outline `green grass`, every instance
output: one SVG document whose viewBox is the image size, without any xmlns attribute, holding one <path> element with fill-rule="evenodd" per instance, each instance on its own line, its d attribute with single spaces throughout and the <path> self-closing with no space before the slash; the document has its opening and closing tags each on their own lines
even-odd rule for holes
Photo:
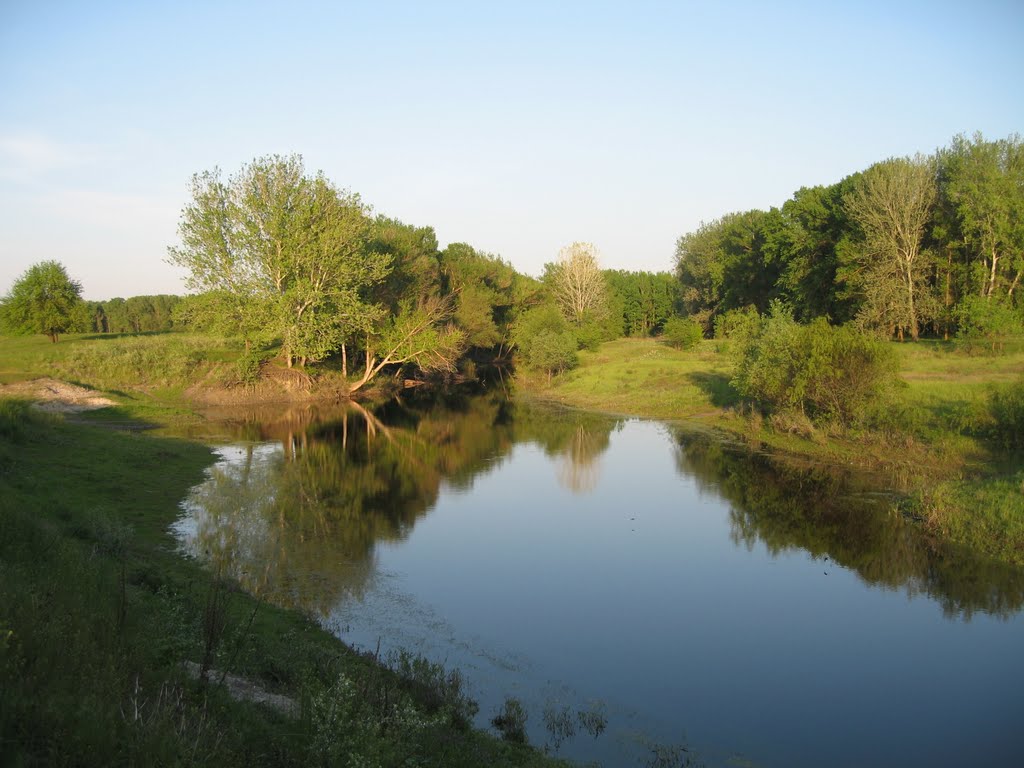
<svg viewBox="0 0 1024 768">
<path fill-rule="evenodd" d="M 696 418 L 719 414 L 719 409 L 738 403 L 737 397 L 729 385 L 732 367 L 725 357 L 716 353 L 713 342 L 702 342 L 693 350 L 681 351 L 653 339 L 622 339 L 603 344 L 596 352 L 580 351 L 580 366 L 553 380 L 551 388 L 544 391 L 546 396 L 583 408 L 629 415 L 639 415 L 655 418 Z"/>
<path fill-rule="evenodd" d="M 70 423 L 32 411 L 25 402 L 0 398 L 0 751 L 5 765 L 401 765 L 556 765 L 538 753 L 465 728 L 465 702 L 449 676 L 415 664 L 416 676 L 401 675 L 353 651 L 301 615 L 261 604 L 177 553 L 167 525 L 178 515 L 177 504 L 211 461 L 209 449 L 191 442 Z M 183 661 L 201 662 L 208 654 L 214 665 L 298 701 L 301 715 L 290 717 L 260 705 L 234 701 L 215 681 L 205 686 L 184 673 Z"/>
<path fill-rule="evenodd" d="M 642 417 L 697 421 L 778 451 L 845 465 L 858 465 L 881 473 L 880 483 L 905 490 L 935 532 L 1007 561 L 1024 565 L 1024 512 L 1018 476 L 1024 457 L 1005 450 L 992 405 L 995 392 L 1005 392 L 1024 375 L 1024 344 L 1008 344 L 1009 351 L 996 355 L 971 351 L 951 342 L 892 343 L 899 360 L 900 387 L 878 409 L 867 429 L 841 431 L 817 428 L 797 415 L 779 413 L 769 419 L 744 409 L 731 385 L 733 362 L 716 341 L 703 341 L 693 350 L 679 351 L 656 339 L 622 339 L 604 344 L 595 352 L 580 352 L 580 366 L 547 384 L 543 379 L 522 379 L 528 389 L 547 399 L 580 408 Z"/>
</svg>

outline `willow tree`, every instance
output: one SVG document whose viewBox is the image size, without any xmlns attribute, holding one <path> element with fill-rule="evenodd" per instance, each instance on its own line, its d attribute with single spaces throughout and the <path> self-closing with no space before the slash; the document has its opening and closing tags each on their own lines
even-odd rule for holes
<svg viewBox="0 0 1024 768">
<path fill-rule="evenodd" d="M 934 164 L 927 158 L 919 156 L 912 158 L 893 158 L 874 165 L 865 172 L 844 199 L 847 212 L 863 233 L 863 246 L 859 260 L 861 269 L 859 279 L 864 295 L 861 318 L 871 324 L 902 332 L 905 328 L 914 340 L 918 339 L 923 305 L 921 298 L 927 276 L 927 260 L 922 244 L 937 192 Z"/>
<path fill-rule="evenodd" d="M 363 298 L 367 290 L 384 279 L 390 270 L 390 257 L 365 248 L 371 226 L 367 209 L 357 195 L 338 189 L 320 173 L 308 177 L 300 155 L 260 157 L 224 182 L 218 168 L 192 177 L 192 200 L 182 211 L 179 230 L 182 245 L 168 249 L 170 262 L 188 269 L 187 287 L 210 294 L 213 310 L 225 326 L 242 335 L 247 342 L 280 339 L 284 358 L 290 367 L 295 358 L 305 361 L 322 359 L 337 350 L 345 337 L 353 332 L 364 332 L 376 312 Z"/>
</svg>

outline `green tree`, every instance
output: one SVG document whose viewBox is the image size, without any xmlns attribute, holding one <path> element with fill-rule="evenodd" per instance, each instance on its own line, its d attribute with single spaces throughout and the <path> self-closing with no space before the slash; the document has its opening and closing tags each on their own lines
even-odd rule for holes
<svg viewBox="0 0 1024 768">
<path fill-rule="evenodd" d="M 189 270 L 188 287 L 213 294 L 223 304 L 219 310 L 248 344 L 252 340 L 276 337 L 282 341 L 282 353 L 289 367 L 296 357 L 305 362 L 320 359 L 340 347 L 347 336 L 368 330 L 367 325 L 381 314 L 366 298 L 368 289 L 382 281 L 390 270 L 390 256 L 366 248 L 371 228 L 366 209 L 357 195 L 339 190 L 321 174 L 306 176 L 300 155 L 262 157 L 243 167 L 240 172 L 223 183 L 218 169 L 192 177 L 192 201 L 184 208 L 179 225 L 181 246 L 169 249 L 170 261 Z"/>
<path fill-rule="evenodd" d="M 951 146 L 940 154 L 939 162 L 942 169 L 942 193 L 953 213 L 970 262 L 973 266 L 971 280 L 975 292 L 987 299 L 998 293 L 1013 297 L 1024 275 L 1024 144 L 1016 134 L 1000 141 L 986 141 L 979 132 L 970 141 L 962 135 L 954 137 Z"/>
<path fill-rule="evenodd" d="M 77 307 L 81 301 L 81 284 L 69 277 L 64 266 L 56 261 L 43 261 L 32 266 L 16 280 L 10 291 L 0 302 L 0 319 L 6 332 L 18 334 L 44 333 L 56 344 L 60 333 L 64 333 L 73 324 Z"/>
<path fill-rule="evenodd" d="M 857 183 L 844 199 L 846 210 L 863 232 L 860 280 L 864 301 L 859 317 L 866 326 L 902 333 L 905 329 L 914 340 L 918 340 L 921 319 L 929 314 L 928 298 L 925 294 L 928 275 L 928 255 L 922 248 L 926 227 L 930 220 L 937 193 L 935 166 L 929 159 L 920 156 L 913 158 L 896 158 L 877 163 L 862 174 Z"/>
<path fill-rule="evenodd" d="M 578 364 L 577 347 L 577 339 L 570 326 L 557 307 L 551 304 L 543 304 L 527 311 L 516 322 L 512 330 L 512 338 L 519 352 L 520 359 L 526 368 L 545 372 L 549 380 L 553 375 L 574 367 Z"/>
</svg>

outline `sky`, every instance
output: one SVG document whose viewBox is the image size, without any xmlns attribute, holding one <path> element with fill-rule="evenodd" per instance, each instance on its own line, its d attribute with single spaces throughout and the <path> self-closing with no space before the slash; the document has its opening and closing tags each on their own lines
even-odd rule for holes
<svg viewBox="0 0 1024 768">
<path fill-rule="evenodd" d="M 830 184 L 887 157 L 933 152 L 960 132 L 998 139 L 1024 131 L 1024 5 L 1018 0 L 963 2 L 555 2 L 197 2 L 0 0 L 0 295 L 34 262 L 61 261 L 89 299 L 185 291 L 183 270 L 165 262 L 193 174 L 218 167 L 229 175 L 260 155 L 300 153 L 310 174 L 319 170 L 384 215 L 435 230 L 441 245 L 464 241 L 536 276 L 572 241 L 593 242 L 608 269 L 671 271 L 677 238 L 729 212 L 782 205 L 799 187 Z"/>
</svg>

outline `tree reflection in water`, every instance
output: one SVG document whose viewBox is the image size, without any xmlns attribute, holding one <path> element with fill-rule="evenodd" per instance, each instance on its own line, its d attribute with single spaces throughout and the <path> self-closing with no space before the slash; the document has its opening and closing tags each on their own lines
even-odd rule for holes
<svg viewBox="0 0 1024 768">
<path fill-rule="evenodd" d="M 732 542 L 750 549 L 760 541 L 773 556 L 788 550 L 804 550 L 823 561 L 827 559 L 855 572 L 866 584 L 904 590 L 909 597 L 921 592 L 939 601 L 946 616 L 968 619 L 977 611 L 1007 617 L 1019 611 L 1024 603 L 1024 571 L 935 539 L 927 534 L 919 523 L 905 519 L 898 510 L 896 497 L 871 490 L 870 480 L 818 466 L 799 466 L 727 445 L 711 437 L 679 430 L 675 440 L 677 466 L 681 473 L 695 477 L 700 487 L 725 497 L 729 501 Z"/>
<path fill-rule="evenodd" d="M 221 410 L 211 415 L 233 434 L 258 443 L 222 450 L 223 459 L 185 503 L 188 523 L 179 527 L 186 550 L 239 581 L 248 590 L 274 603 L 325 616 L 340 599 L 362 596 L 375 572 L 375 544 L 402 540 L 435 504 L 443 482 L 454 488 L 469 489 L 477 476 L 499 465 L 517 442 L 534 442 L 560 461 L 559 479 L 574 492 L 592 489 L 597 480 L 598 458 L 607 447 L 614 421 L 590 415 L 536 410 L 496 394 L 490 396 L 441 398 L 427 407 L 394 401 L 372 411 L 356 403 L 326 409 L 308 406 L 277 413 Z"/>
<path fill-rule="evenodd" d="M 309 406 L 279 412 L 221 412 L 213 415 L 232 437 L 250 442 L 223 452 L 225 457 L 186 503 L 187 522 L 180 527 L 186 548 L 272 602 L 324 616 L 345 597 L 361 597 L 374 577 L 376 544 L 403 540 L 421 517 L 434 507 L 443 486 L 464 491 L 471 489 L 476 478 L 501 465 L 517 444 L 532 443 L 553 459 L 559 483 L 574 493 L 591 492 L 599 483 L 602 457 L 619 422 L 608 417 L 516 402 L 496 392 L 468 397 L 440 395 L 428 401 L 394 401 L 372 410 L 354 403 L 327 409 Z M 1023 572 L 937 542 L 894 510 L 894 499 L 849 476 L 815 467 L 793 465 L 729 446 L 713 437 L 677 430 L 673 441 L 678 470 L 730 502 L 731 539 L 749 549 L 761 542 L 772 555 L 797 548 L 855 571 L 868 584 L 934 596 L 948 615 L 969 618 L 976 610 L 1008 617 L 1024 604 Z"/>
</svg>

